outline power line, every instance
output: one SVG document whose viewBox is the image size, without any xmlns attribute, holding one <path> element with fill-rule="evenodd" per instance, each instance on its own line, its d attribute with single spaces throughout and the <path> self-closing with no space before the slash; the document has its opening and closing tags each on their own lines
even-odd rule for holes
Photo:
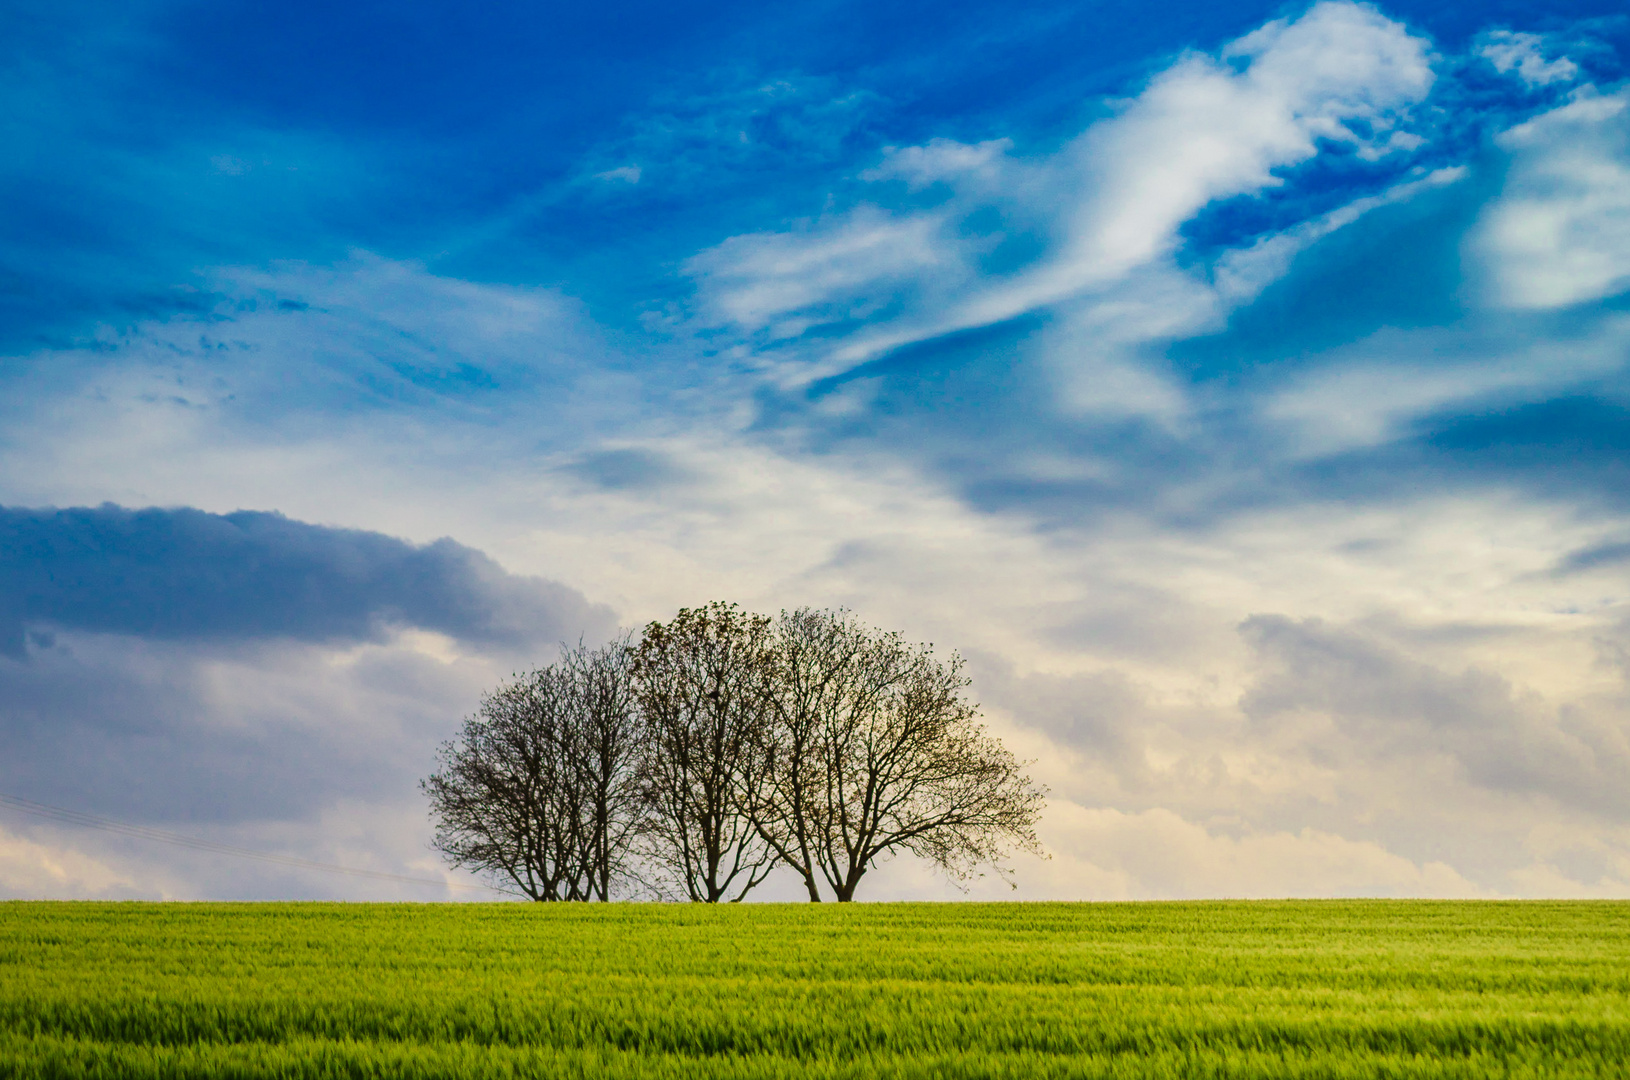
<svg viewBox="0 0 1630 1080">
<path fill-rule="evenodd" d="M 409 876 L 347 867 L 259 851 L 145 826 L 115 821 L 79 811 L 47 805 L 0 792 L 0 805 L 40 817 L 78 826 L 200 851 L 256 860 L 291 867 L 401 883 L 427 885 L 463 890 L 503 891 L 493 887 Z"/>
</svg>

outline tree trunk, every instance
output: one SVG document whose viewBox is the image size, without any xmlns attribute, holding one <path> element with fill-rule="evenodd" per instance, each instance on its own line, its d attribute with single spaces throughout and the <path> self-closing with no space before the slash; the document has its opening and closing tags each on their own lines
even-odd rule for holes
<svg viewBox="0 0 1630 1080">
<path fill-rule="evenodd" d="M 855 891 L 866 870 L 862 867 L 851 869 L 843 882 L 835 887 L 837 901 L 841 903 L 852 902 Z"/>
</svg>

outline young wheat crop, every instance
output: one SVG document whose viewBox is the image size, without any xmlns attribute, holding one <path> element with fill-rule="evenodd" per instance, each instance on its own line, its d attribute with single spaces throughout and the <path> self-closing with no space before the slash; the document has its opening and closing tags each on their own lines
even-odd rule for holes
<svg viewBox="0 0 1630 1080">
<path fill-rule="evenodd" d="M 1342 902 L 936 905 L 654 905 L 0 904 L 0 1076 L 483 1077 L 1357 1077 L 1622 1076 L 1630 1071 L 1630 905 L 1609 903 Z"/>
</svg>

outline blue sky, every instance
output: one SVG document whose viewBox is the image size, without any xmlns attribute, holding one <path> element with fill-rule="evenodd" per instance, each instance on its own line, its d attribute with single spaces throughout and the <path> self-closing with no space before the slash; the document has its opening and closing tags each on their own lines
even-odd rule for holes
<svg viewBox="0 0 1630 1080">
<path fill-rule="evenodd" d="M 1021 896 L 1344 895 L 1630 895 L 1630 476 L 1630 16 L 1606 1 L 1361 5 L 1304 5 L 932 4 L 486 6 L 13 2 L 0 11 L 0 447 L 0 792 L 118 819 L 385 872 L 439 876 L 415 782 L 482 689 L 577 637 L 592 640 L 713 598 L 756 607 L 834 606 L 968 655 L 988 721 L 1053 790 L 1043 834 L 1053 858 L 1014 866 Z M 427 889 L 232 865 L 12 816 L 0 818 L 0 895 L 422 897 Z M 961 895 L 904 860 L 877 884 L 878 897 Z"/>
</svg>

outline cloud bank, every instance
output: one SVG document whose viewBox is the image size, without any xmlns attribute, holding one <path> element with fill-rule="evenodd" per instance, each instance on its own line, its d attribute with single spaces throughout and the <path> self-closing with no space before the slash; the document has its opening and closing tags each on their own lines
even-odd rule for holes
<svg viewBox="0 0 1630 1080">
<path fill-rule="evenodd" d="M 509 575 L 488 557 L 446 538 L 420 548 L 376 533 L 308 525 L 273 513 L 208 514 L 190 509 L 132 511 L 106 504 L 100 508 L 35 511 L 0 508 L 0 543 L 7 555 L 0 567 L 0 633 L 11 656 L 23 655 L 25 628 L 44 634 L 59 629 L 134 636 L 152 640 L 229 642 L 264 639 L 338 643 L 381 639 L 393 628 L 417 628 L 476 643 L 546 642 L 609 626 L 612 617 L 563 585 Z"/>
<path fill-rule="evenodd" d="M 209 514 L 191 509 L 133 511 L 105 504 L 99 508 L 0 511 L 0 587 L 10 646 L 0 658 L 0 733 L 10 750 L 0 768 L 0 790 L 129 822 L 177 824 L 190 835 L 229 840 L 260 850 L 287 850 L 288 839 L 267 822 L 305 822 L 327 834 L 328 862 L 378 870 L 383 848 L 437 878 L 434 862 L 413 841 L 422 812 L 410 794 L 449 725 L 503 669 L 547 656 L 558 641 L 603 638 L 616 624 L 611 612 L 559 583 L 508 574 L 485 555 L 446 539 L 420 547 L 370 531 L 318 527 L 271 513 Z M 173 869 L 132 875 L 116 868 L 133 854 L 155 856 L 138 843 L 91 834 L 88 847 L 64 850 L 22 835 L 0 834 L 0 861 L 9 894 L 176 895 L 175 853 L 156 855 Z M 337 801 L 359 808 L 381 799 L 396 819 L 343 828 L 363 850 L 350 852 L 323 820 Z M 228 861 L 213 889 L 223 895 L 253 895 L 278 875 L 252 863 L 247 870 Z M 339 883 L 309 874 L 296 887 L 331 894 Z"/>
</svg>

